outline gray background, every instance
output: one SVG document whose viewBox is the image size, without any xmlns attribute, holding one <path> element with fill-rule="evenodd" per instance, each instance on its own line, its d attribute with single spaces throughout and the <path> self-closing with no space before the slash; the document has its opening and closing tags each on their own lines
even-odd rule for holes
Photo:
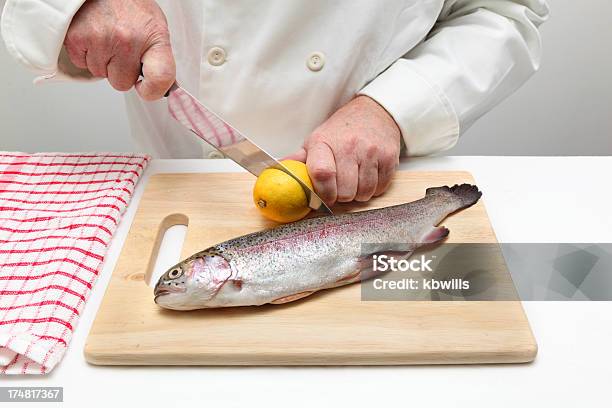
<svg viewBox="0 0 612 408">
<path fill-rule="evenodd" d="M 516 93 L 480 120 L 463 135 L 458 145 L 446 153 L 450 155 L 612 155 L 612 25 L 609 20 L 612 13 L 612 0 L 549 0 L 551 19 L 541 27 L 544 44 L 544 54 L 541 70 Z M 127 151 L 135 150 L 129 136 L 129 129 L 122 96 L 104 82 L 89 84 L 65 83 L 34 87 L 31 83 L 32 75 L 11 59 L 3 46 L 0 46 L 0 67 L 3 79 L 0 91 L 0 149 L 27 151 Z"/>
</svg>

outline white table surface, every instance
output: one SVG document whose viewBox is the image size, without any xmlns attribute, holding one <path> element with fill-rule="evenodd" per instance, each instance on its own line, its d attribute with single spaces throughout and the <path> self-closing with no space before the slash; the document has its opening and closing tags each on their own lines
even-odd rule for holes
<svg viewBox="0 0 612 408">
<path fill-rule="evenodd" d="M 520 365 L 365 367 L 107 367 L 88 365 L 83 356 L 84 344 L 123 244 L 148 177 L 159 172 L 203 172 L 242 171 L 227 160 L 154 160 L 137 186 L 135 194 L 111 244 L 102 272 L 85 309 L 63 361 L 48 376 L 0 377 L 1 386 L 64 386 L 64 407 L 100 406 L 135 407 L 243 407 L 360 406 L 375 407 L 395 403 L 418 406 L 488 406 L 503 407 L 552 406 L 556 407 L 603 406 L 610 404 L 610 389 L 612 382 L 612 302 L 525 302 L 524 306 L 539 345 L 539 352 L 535 363 Z M 612 157 L 441 157 L 407 160 L 400 165 L 403 170 L 466 170 L 471 171 L 484 194 L 484 202 L 500 242 L 612 242 Z"/>
</svg>

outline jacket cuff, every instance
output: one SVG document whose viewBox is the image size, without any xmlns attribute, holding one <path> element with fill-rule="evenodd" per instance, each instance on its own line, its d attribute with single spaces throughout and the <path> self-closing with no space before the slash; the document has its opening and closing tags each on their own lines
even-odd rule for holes
<svg viewBox="0 0 612 408">
<path fill-rule="evenodd" d="M 58 61 L 65 36 L 72 19 L 85 0 L 7 0 L 1 18 L 1 33 L 8 51 L 16 60 L 45 78 L 55 77 L 58 72 Z"/>
<path fill-rule="evenodd" d="M 401 131 L 406 147 L 407 156 L 423 156 L 446 150 L 454 146 L 457 142 L 460 131 L 459 120 L 448 98 L 441 88 L 424 77 L 413 68 L 409 60 L 400 59 L 361 90 L 359 94 L 368 96 L 380 104 L 394 119 Z"/>
</svg>

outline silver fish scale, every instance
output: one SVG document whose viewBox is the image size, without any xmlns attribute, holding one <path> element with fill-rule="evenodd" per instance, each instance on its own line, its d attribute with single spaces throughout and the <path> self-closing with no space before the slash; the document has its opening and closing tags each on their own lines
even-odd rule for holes
<svg viewBox="0 0 612 408">
<path fill-rule="evenodd" d="M 457 203 L 439 196 L 429 196 L 415 202 L 396 206 L 330 217 L 315 218 L 236 238 L 220 244 L 216 247 L 232 265 L 237 273 L 236 278 L 241 280 L 245 297 L 264 300 L 262 304 L 295 293 L 311 291 L 337 286 L 338 281 L 358 272 L 362 243 L 380 244 L 417 243 L 423 234 L 457 207 Z"/>
<path fill-rule="evenodd" d="M 401 249 L 409 253 L 423 243 L 442 239 L 449 230 L 433 228 L 448 215 L 477 202 L 481 195 L 476 186 L 464 184 L 451 187 L 446 186 L 427 189 L 425 198 L 410 203 L 373 210 L 305 220 L 229 240 L 193 255 L 169 270 L 160 279 L 155 288 L 155 300 L 160 306 L 172 309 L 187 310 L 212 307 L 243 306 L 291 301 L 315 291 L 351 283 L 360 279 L 359 271 L 371 272 L 369 254 L 397 250 L 397 244 L 413 244 Z M 177 269 L 190 278 L 179 284 L 170 274 Z M 362 253 L 362 244 L 373 244 L 366 253 Z"/>
</svg>

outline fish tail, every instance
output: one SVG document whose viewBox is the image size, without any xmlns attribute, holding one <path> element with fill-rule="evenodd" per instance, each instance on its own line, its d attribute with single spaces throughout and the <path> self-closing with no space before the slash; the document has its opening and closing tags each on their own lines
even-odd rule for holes
<svg viewBox="0 0 612 408">
<path fill-rule="evenodd" d="M 451 196 L 458 204 L 457 210 L 463 209 L 471 206 L 477 202 L 482 195 L 477 186 L 469 184 L 457 184 L 451 187 L 447 186 L 428 188 L 426 191 L 426 196 L 441 195 Z"/>
</svg>

